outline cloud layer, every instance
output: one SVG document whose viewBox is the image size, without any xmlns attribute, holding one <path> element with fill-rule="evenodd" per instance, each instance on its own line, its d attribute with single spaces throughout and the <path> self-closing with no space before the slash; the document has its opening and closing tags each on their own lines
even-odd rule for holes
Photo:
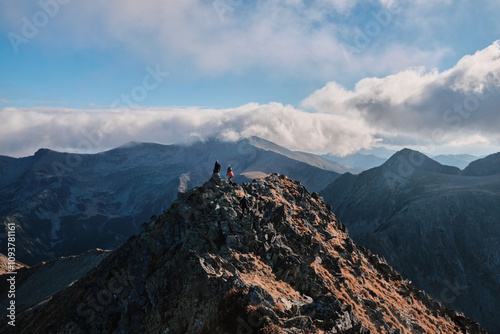
<svg viewBox="0 0 500 334">
<path fill-rule="evenodd" d="M 214 137 L 230 140 L 251 136 L 259 136 L 289 148 L 308 151 L 327 152 L 344 155 L 378 144 L 400 147 L 409 146 L 429 151 L 438 148 L 470 148 L 481 146 L 499 147 L 500 142 L 500 41 L 472 55 L 464 57 L 452 68 L 442 73 L 436 70 L 428 71 L 422 68 L 411 69 L 381 78 L 367 78 L 359 81 L 353 90 L 348 90 L 332 81 L 303 100 L 301 109 L 277 103 L 261 104 L 249 104 L 230 109 L 211 109 L 195 107 L 142 107 L 88 110 L 40 107 L 36 108 L 22 108 L 8 107 L 0 108 L 0 154 L 18 156 L 29 155 L 41 147 L 80 152 L 94 152 L 114 147 L 130 141 L 147 141 L 163 143 L 178 143 Z"/>
<path fill-rule="evenodd" d="M 400 146 L 436 146 L 447 145 L 456 146 L 489 143 L 497 146 L 500 141 L 500 109 L 500 42 L 498 40 L 490 46 L 472 55 L 464 57 L 452 68 L 441 73 L 436 70 L 427 71 L 423 68 L 411 69 L 381 78 L 367 78 L 358 82 L 354 90 L 350 91 L 333 82 L 316 91 L 303 101 L 302 107 L 319 112 L 351 117 L 355 119 L 363 120 L 382 142 Z"/>
<path fill-rule="evenodd" d="M 130 141 L 140 141 L 164 143 L 176 143 L 189 142 L 215 137 L 225 140 L 231 141 L 250 136 L 259 136 L 290 148 L 311 151 L 331 150 L 344 155 L 363 147 L 371 147 L 373 139 L 369 129 L 361 122 L 340 116 L 318 113 L 309 113 L 276 103 L 266 105 L 250 104 L 233 109 L 216 110 L 192 107 L 188 108 L 141 108 L 87 111 L 83 110 L 50 109 L 40 108 L 30 109 L 6 108 L 0 109 L 0 120 L 2 129 L 0 137 L 0 150 L 2 154 L 19 156 L 30 155 L 41 146 L 61 150 L 84 153 L 100 151 L 121 145 Z"/>
</svg>

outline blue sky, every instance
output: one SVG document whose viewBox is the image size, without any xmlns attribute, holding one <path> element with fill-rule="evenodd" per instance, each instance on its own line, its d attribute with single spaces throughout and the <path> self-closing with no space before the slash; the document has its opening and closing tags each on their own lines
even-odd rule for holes
<svg viewBox="0 0 500 334">
<path fill-rule="evenodd" d="M 250 1 L 236 0 L 136 1 L 21 0 L 2 1 L 0 15 L 0 154 L 16 156 L 31 154 L 41 146 L 70 151 L 81 149 L 86 137 L 81 133 L 98 132 L 99 143 L 88 149 L 99 151 L 136 139 L 166 143 L 216 136 L 230 140 L 250 135 L 259 135 L 293 149 L 344 154 L 379 145 L 397 148 L 408 146 L 431 153 L 490 153 L 500 150 L 498 134 L 494 126 L 500 125 L 495 105 L 499 95 L 499 69 L 495 56 L 498 51 L 500 4 L 496 1 L 417 0 L 410 3 L 394 0 L 351 1 L 341 0 L 298 0 Z M 458 111 L 454 106 L 467 103 L 471 111 Z M 103 130 L 96 124 L 123 124 Z M 461 66 L 462 59 L 474 56 L 475 60 Z M 267 121 L 256 119 L 255 114 L 262 114 Z"/>
</svg>

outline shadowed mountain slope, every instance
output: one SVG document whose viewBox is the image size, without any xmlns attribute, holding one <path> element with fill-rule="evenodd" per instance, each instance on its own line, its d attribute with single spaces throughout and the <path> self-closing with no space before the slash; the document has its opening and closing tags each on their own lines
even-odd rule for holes
<svg viewBox="0 0 500 334">
<path fill-rule="evenodd" d="M 387 259 L 403 276 L 413 281 L 415 285 L 427 291 L 435 298 L 475 319 L 488 329 L 499 334 L 500 290 L 500 181 L 500 174 L 495 174 L 496 154 L 471 164 L 463 173 L 457 168 L 442 165 L 416 151 L 404 150 L 396 154 L 381 166 L 364 172 L 356 176 L 347 173 L 335 181 L 321 193 L 327 202 L 332 204 L 334 213 L 347 225 L 350 234 L 355 241 Z"/>
<path fill-rule="evenodd" d="M 500 152 L 495 154 L 490 155 L 482 159 L 479 159 L 470 163 L 463 171 L 463 175 L 472 176 L 487 176 L 491 175 L 500 174 Z"/>
<path fill-rule="evenodd" d="M 15 278 L 15 303 L 17 313 L 21 312 L 42 302 L 50 298 L 55 293 L 65 288 L 79 279 L 92 269 L 98 265 L 110 252 L 98 249 L 88 251 L 80 255 L 57 259 L 47 262 L 43 262 L 31 268 L 25 267 L 18 269 Z M 7 294 L 9 287 L 9 283 L 4 276 L 0 278 L 0 316 L 3 320 L 7 315 L 7 308 L 11 300 Z"/>
</svg>

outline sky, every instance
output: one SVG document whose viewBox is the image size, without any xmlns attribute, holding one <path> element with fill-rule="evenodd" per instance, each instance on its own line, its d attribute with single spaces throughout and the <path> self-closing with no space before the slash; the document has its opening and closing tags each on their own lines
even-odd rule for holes
<svg viewBox="0 0 500 334">
<path fill-rule="evenodd" d="M 86 0 L 0 0 L 0 155 L 19 157 L 31 155 L 42 147 L 62 151 L 89 153 L 106 150 L 133 141 L 155 142 L 165 144 L 184 143 L 213 137 L 228 140 L 259 136 L 294 150 L 345 155 L 380 146 L 395 149 L 410 147 L 431 155 L 468 153 L 480 156 L 500 151 L 500 3 L 496 0 L 471 1 L 461 0 L 357 0 L 182 0 L 110 0 L 106 1 Z"/>
</svg>

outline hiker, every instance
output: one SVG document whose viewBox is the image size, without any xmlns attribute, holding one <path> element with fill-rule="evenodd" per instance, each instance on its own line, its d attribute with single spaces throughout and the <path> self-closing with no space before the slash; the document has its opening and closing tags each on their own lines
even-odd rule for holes
<svg viewBox="0 0 500 334">
<path fill-rule="evenodd" d="M 245 195 L 244 195 L 242 199 L 240 201 L 240 206 L 242 210 L 242 218 L 245 213 L 249 213 L 249 205 L 250 205 L 249 201 Z"/>
<path fill-rule="evenodd" d="M 212 176 L 214 176 L 214 175 L 219 173 L 221 169 L 221 166 L 219 162 L 217 161 L 219 160 L 216 160 L 215 165 L 214 167 Z"/>
<path fill-rule="evenodd" d="M 231 179 L 234 178 L 234 173 L 233 173 L 231 165 L 229 165 L 227 169 L 227 173 L 226 174 L 228 178 L 228 180 L 231 184 L 232 183 Z"/>
</svg>

